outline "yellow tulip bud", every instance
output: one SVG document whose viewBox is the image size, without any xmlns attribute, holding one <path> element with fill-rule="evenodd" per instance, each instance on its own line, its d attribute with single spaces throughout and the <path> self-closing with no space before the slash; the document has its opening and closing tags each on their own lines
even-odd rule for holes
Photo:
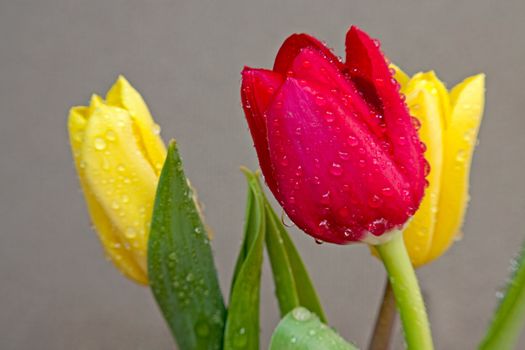
<svg viewBox="0 0 525 350">
<path fill-rule="evenodd" d="M 70 110 L 68 126 L 72 151 L 81 185 L 92 221 L 108 257 L 123 274 L 141 284 L 147 284 L 147 247 L 149 230 L 157 183 L 166 154 L 166 148 L 159 135 L 160 129 L 153 119 L 142 97 L 123 76 L 120 76 L 107 94 L 105 101 L 94 94 L 88 107 L 82 106 L 74 107 Z"/>
<path fill-rule="evenodd" d="M 392 65 L 396 72 L 395 77 L 401 86 L 401 93 L 405 94 L 410 113 L 422 123 L 418 134 L 427 147 L 425 157 L 432 167 L 428 178 L 429 184 L 419 208 L 404 231 L 404 240 L 413 265 L 419 267 L 434 260 L 446 252 L 454 240 L 461 237 L 461 228 L 469 199 L 468 190 L 471 161 L 484 108 L 485 78 L 484 73 L 467 78 L 449 92 L 434 72 L 418 73 L 411 78 L 397 67 Z M 377 251 L 372 247 L 372 253 L 377 256 Z"/>
<path fill-rule="evenodd" d="M 427 147 L 425 155 L 431 166 L 431 172 L 427 178 L 429 184 L 420 207 L 404 231 L 404 239 L 413 264 L 417 267 L 425 264 L 441 256 L 459 236 L 468 201 L 468 190 L 471 161 L 484 108 L 484 75 L 481 74 L 468 78 L 448 92 L 444 85 L 433 72 L 419 73 L 410 78 L 394 66 L 401 85 L 401 92 L 406 95 L 406 101 L 412 115 L 421 122 L 420 137 Z"/>
</svg>

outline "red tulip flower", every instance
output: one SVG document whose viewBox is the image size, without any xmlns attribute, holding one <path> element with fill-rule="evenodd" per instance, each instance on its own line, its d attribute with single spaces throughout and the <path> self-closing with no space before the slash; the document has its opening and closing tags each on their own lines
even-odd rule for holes
<svg viewBox="0 0 525 350">
<path fill-rule="evenodd" d="M 342 62 L 320 41 L 306 34 L 294 34 L 284 42 L 276 57 L 273 70 L 245 68 L 242 73 L 241 93 L 243 106 L 264 176 L 269 187 L 288 215 L 302 230 L 319 240 L 340 244 L 360 241 L 377 244 L 387 241 L 388 233 L 402 229 L 418 207 L 423 196 L 429 167 L 423 156 L 425 147 L 418 138 L 417 125 L 410 116 L 388 63 L 380 50 L 378 42 L 356 27 L 351 27 L 346 36 L 346 63 Z"/>
</svg>

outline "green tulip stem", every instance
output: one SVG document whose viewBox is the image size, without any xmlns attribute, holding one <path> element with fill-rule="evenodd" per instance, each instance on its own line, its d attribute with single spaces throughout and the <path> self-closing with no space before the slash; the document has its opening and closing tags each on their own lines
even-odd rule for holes
<svg viewBox="0 0 525 350">
<path fill-rule="evenodd" d="M 402 233 L 398 232 L 387 242 L 376 246 L 387 272 L 394 294 L 404 331 L 405 340 L 408 350 L 433 350 L 433 344 L 427 314 L 414 269 L 409 258 L 404 242 Z"/>
</svg>

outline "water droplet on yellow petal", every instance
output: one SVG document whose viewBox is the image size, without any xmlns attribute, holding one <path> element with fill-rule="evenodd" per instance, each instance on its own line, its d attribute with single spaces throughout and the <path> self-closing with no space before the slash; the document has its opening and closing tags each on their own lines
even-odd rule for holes
<svg viewBox="0 0 525 350">
<path fill-rule="evenodd" d="M 105 149 L 106 147 L 106 143 L 103 138 L 97 137 L 94 141 L 94 145 L 95 149 L 100 150 L 100 151 Z"/>
<path fill-rule="evenodd" d="M 152 130 L 155 135 L 159 135 L 161 130 L 161 129 L 160 125 L 156 124 L 154 124 L 153 123 Z"/>
<path fill-rule="evenodd" d="M 136 232 L 135 228 L 131 227 L 128 227 L 126 230 L 125 235 L 128 239 L 132 239 L 136 237 L 137 236 L 137 232 Z"/>
<path fill-rule="evenodd" d="M 108 141 L 112 141 L 116 140 L 116 135 L 114 131 L 112 130 L 108 130 L 105 135 L 105 136 Z"/>
</svg>

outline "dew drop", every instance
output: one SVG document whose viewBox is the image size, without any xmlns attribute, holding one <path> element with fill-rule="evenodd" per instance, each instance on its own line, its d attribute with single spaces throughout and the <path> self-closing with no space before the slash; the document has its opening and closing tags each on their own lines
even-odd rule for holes
<svg viewBox="0 0 525 350">
<path fill-rule="evenodd" d="M 321 229 L 323 229 L 328 230 L 330 225 L 329 226 L 328 220 L 324 219 L 325 220 L 320 221 L 318 225 Z M 316 243 L 318 243 L 317 241 L 316 239 Z"/>
<path fill-rule="evenodd" d="M 332 111 L 328 111 L 327 109 L 324 114 L 324 118 L 327 123 L 331 123 L 334 122 L 335 118 L 335 117 Z"/>
<path fill-rule="evenodd" d="M 319 95 L 317 95 L 315 101 L 316 105 L 319 106 L 323 106 L 327 103 L 326 102 L 323 96 Z"/>
<path fill-rule="evenodd" d="M 187 282 L 192 282 L 194 280 L 194 276 L 191 272 L 187 274 L 186 279 Z"/>
<path fill-rule="evenodd" d="M 239 348 L 244 348 L 246 345 L 248 340 L 247 338 L 246 329 L 243 327 L 241 327 L 238 331 L 236 335 L 234 336 L 233 343 L 234 347 Z"/>
<path fill-rule="evenodd" d="M 100 151 L 105 149 L 106 147 L 106 143 L 103 138 L 97 137 L 94 141 L 94 145 L 95 149 Z"/>
<path fill-rule="evenodd" d="M 383 219 L 377 219 L 379 220 L 375 220 L 367 226 L 368 231 L 375 235 L 378 235 L 384 232 L 386 228 L 386 221 Z"/>
<path fill-rule="evenodd" d="M 330 169 L 330 173 L 334 176 L 340 176 L 342 175 L 343 171 L 341 164 L 334 162 L 333 162 L 331 167 Z"/>
<path fill-rule="evenodd" d="M 466 158 L 466 152 L 463 150 L 459 150 L 456 156 L 456 160 L 458 163 L 462 163 L 465 162 Z"/>
<path fill-rule="evenodd" d="M 348 160 L 350 157 L 349 153 L 345 151 L 339 151 L 338 153 L 340 158 L 343 160 Z"/>
<path fill-rule="evenodd" d="M 301 307 L 298 307 L 292 311 L 292 317 L 298 321 L 308 321 L 311 317 L 311 312 L 305 308 Z"/>
<path fill-rule="evenodd" d="M 159 135 L 161 131 L 161 128 L 159 124 L 154 123 L 152 126 L 152 130 L 155 135 Z"/>
<path fill-rule="evenodd" d="M 391 197 L 394 193 L 393 189 L 390 187 L 386 187 L 382 188 L 382 194 L 386 197 Z"/>
<path fill-rule="evenodd" d="M 425 158 L 424 160 L 424 175 L 425 177 L 429 175 L 431 170 L 431 167 L 429 163 Z"/>
<path fill-rule="evenodd" d="M 348 144 L 352 147 L 354 147 L 358 145 L 358 141 L 356 137 L 351 135 L 348 138 Z"/>
<path fill-rule="evenodd" d="M 413 116 L 411 116 L 411 122 L 413 126 L 417 131 L 420 130 L 421 126 L 421 123 L 419 119 Z"/>
<path fill-rule="evenodd" d="M 328 191 L 322 195 L 321 198 L 320 203 L 321 201 L 321 203 L 326 205 L 330 203 L 330 191 Z"/>
<path fill-rule="evenodd" d="M 368 200 L 368 205 L 372 208 L 377 208 L 381 205 L 382 199 L 377 195 L 372 195 Z"/>
<path fill-rule="evenodd" d="M 136 237 L 137 235 L 137 231 L 132 227 L 128 227 L 125 232 L 125 236 L 129 239 L 132 239 Z"/>
<path fill-rule="evenodd" d="M 196 333 L 198 337 L 204 338 L 208 337 L 209 333 L 210 333 L 210 329 L 206 321 L 200 321 L 196 324 L 195 329 Z"/>
<path fill-rule="evenodd" d="M 282 211 L 281 216 L 281 223 L 286 227 L 293 227 L 294 225 L 294 224 L 289 218 L 284 211 Z"/>
<path fill-rule="evenodd" d="M 114 131 L 112 130 L 108 130 L 105 135 L 105 136 L 108 141 L 115 141 L 116 139 L 116 135 Z"/>
</svg>

